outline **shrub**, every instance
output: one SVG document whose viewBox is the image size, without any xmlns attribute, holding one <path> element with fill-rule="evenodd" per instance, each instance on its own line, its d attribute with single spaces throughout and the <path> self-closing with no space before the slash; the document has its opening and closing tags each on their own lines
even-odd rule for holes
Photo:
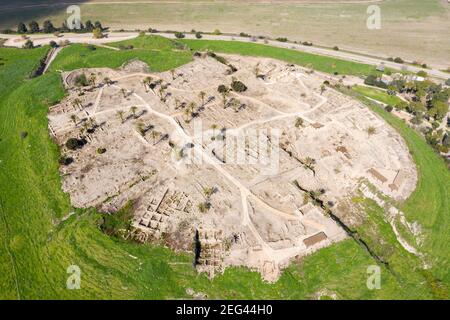
<svg viewBox="0 0 450 320">
<path fill-rule="evenodd" d="M 29 39 L 28 39 L 23 46 L 23 49 L 33 49 L 34 47 L 34 43 Z"/>
<path fill-rule="evenodd" d="M 334 45 L 333 50 L 338 51 L 339 51 L 339 47 L 337 46 L 335 46 Z"/>
<path fill-rule="evenodd" d="M 202 37 L 202 36 L 201 32 L 196 32 L 195 36 L 197 39 L 201 39 Z"/>
<path fill-rule="evenodd" d="M 228 92 L 228 89 L 225 85 L 221 84 L 223 85 L 219 85 L 218 90 L 219 93 L 223 93 Z"/>
<path fill-rule="evenodd" d="M 76 75 L 75 81 L 75 85 L 79 87 L 84 86 L 88 86 L 89 84 L 89 83 L 87 79 L 85 74 L 84 73 L 77 76 Z"/>
<path fill-rule="evenodd" d="M 418 72 L 417 75 L 421 77 L 425 77 L 423 78 L 427 77 L 427 73 L 424 71 L 422 70 Z"/>
<path fill-rule="evenodd" d="M 221 35 L 222 34 L 220 30 L 219 29 L 215 29 L 217 30 L 214 30 L 213 34 L 216 35 Z"/>
<path fill-rule="evenodd" d="M 106 148 L 98 148 L 96 152 L 98 153 L 96 154 L 102 154 L 106 153 Z"/>
<path fill-rule="evenodd" d="M 53 40 L 49 42 L 49 45 L 53 48 L 57 48 L 58 46 L 58 44 L 54 41 Z"/>
<path fill-rule="evenodd" d="M 445 84 L 448 86 L 450 86 L 450 78 L 446 80 Z"/>
<path fill-rule="evenodd" d="M 60 156 L 59 161 L 58 161 L 60 165 L 65 165 L 65 166 L 69 165 L 74 162 L 74 159 L 71 157 Z"/>
<path fill-rule="evenodd" d="M 157 33 L 158 31 L 159 30 L 150 27 L 148 30 L 150 33 Z"/>
<path fill-rule="evenodd" d="M 243 92 L 247 90 L 247 87 L 241 81 L 237 80 L 233 80 L 231 84 L 231 88 L 236 92 Z"/>
<path fill-rule="evenodd" d="M 175 32 L 175 37 L 179 39 L 185 38 L 185 35 L 181 32 Z"/>
<path fill-rule="evenodd" d="M 287 42 L 288 40 L 288 39 L 284 37 L 280 37 L 276 39 L 277 41 L 282 42 Z"/>
<path fill-rule="evenodd" d="M 250 37 L 250 35 L 244 32 L 242 32 L 238 35 L 240 35 L 240 37 Z"/>
<path fill-rule="evenodd" d="M 96 39 L 100 39 L 104 37 L 102 30 L 102 28 L 98 27 L 96 27 L 93 31 L 93 37 Z"/>
<path fill-rule="evenodd" d="M 397 63 L 402 64 L 404 63 L 404 60 L 402 58 L 398 57 L 397 57 L 394 59 L 392 60 Z"/>
<path fill-rule="evenodd" d="M 388 105 L 385 107 L 385 110 L 388 112 L 392 112 L 393 108 L 392 106 Z"/>
<path fill-rule="evenodd" d="M 75 138 L 71 138 L 69 139 L 68 139 L 65 145 L 70 150 L 76 150 L 81 148 L 85 145 L 85 141 L 84 141 L 80 139 Z"/>
</svg>

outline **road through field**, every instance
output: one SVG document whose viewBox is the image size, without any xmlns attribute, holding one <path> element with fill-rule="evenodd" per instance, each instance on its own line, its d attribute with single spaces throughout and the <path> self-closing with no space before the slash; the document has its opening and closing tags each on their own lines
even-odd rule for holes
<svg viewBox="0 0 450 320">
<path fill-rule="evenodd" d="M 400 64 L 382 59 L 359 54 L 335 50 L 324 48 L 291 43 L 268 40 L 266 45 L 283 48 L 345 60 L 377 66 L 383 63 L 386 67 L 399 70 L 406 69 L 411 72 L 416 73 L 420 71 L 424 71 L 430 76 L 442 80 L 446 80 L 450 78 L 450 74 L 435 68 L 426 69 L 412 65 Z M 63 34 L 58 37 L 50 34 L 44 35 L 29 35 L 28 37 L 33 41 L 35 45 L 46 45 L 52 40 L 58 42 L 66 40 L 72 43 L 86 43 L 98 45 L 108 43 L 132 39 L 138 36 L 139 32 L 109 32 L 106 38 L 98 39 L 93 39 L 91 34 Z M 256 40 L 248 37 L 244 37 L 227 35 L 208 35 L 204 34 L 202 40 L 209 40 L 234 41 L 264 44 L 261 40 Z M 4 46 L 22 47 L 26 40 L 19 35 L 0 34 L 0 38 L 7 39 Z M 171 33 L 158 33 L 158 35 L 173 39 L 177 38 Z M 184 39 L 196 39 L 194 34 L 186 34 Z"/>
</svg>

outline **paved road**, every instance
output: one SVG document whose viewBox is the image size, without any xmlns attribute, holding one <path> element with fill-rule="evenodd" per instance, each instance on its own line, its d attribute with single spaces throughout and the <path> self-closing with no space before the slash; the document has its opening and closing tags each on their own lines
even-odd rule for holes
<svg viewBox="0 0 450 320">
<path fill-rule="evenodd" d="M 309 53 L 322 55 L 376 66 L 383 62 L 386 67 L 400 70 L 405 67 L 412 72 L 425 71 L 428 75 L 441 80 L 446 80 L 450 78 L 450 74 L 436 69 L 425 69 L 415 66 L 399 64 L 381 59 L 358 54 L 311 46 L 305 46 L 300 44 L 286 43 L 269 40 L 268 44 L 272 46 L 291 49 Z M 42 45 L 47 44 L 52 40 L 58 42 L 64 40 L 68 40 L 73 43 L 80 43 L 101 44 L 130 39 L 134 38 L 138 36 L 138 32 L 110 32 L 107 38 L 99 39 L 93 39 L 90 34 L 62 34 L 61 38 L 50 34 L 42 35 L 29 35 L 30 39 L 37 45 Z M 222 35 L 203 35 L 203 39 L 208 40 L 238 41 L 245 42 L 254 42 L 251 38 L 245 37 Z M 21 47 L 25 41 L 21 36 L 0 34 L 0 38 L 7 39 L 5 45 L 10 46 Z M 169 38 L 175 38 L 174 34 L 168 33 L 159 33 L 157 34 Z M 195 39 L 195 35 L 191 34 L 186 34 L 186 39 Z M 257 42 L 262 44 L 262 40 L 257 40 Z"/>
</svg>

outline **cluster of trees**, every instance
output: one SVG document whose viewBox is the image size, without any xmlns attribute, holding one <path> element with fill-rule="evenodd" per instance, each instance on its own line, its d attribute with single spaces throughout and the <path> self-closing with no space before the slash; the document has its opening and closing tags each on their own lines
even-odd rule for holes
<svg viewBox="0 0 450 320">
<path fill-rule="evenodd" d="M 365 84 L 367 85 L 379 87 L 385 89 L 389 88 L 388 87 L 388 85 L 384 82 L 376 75 L 368 75 L 364 81 Z"/>
<path fill-rule="evenodd" d="M 416 116 L 419 121 L 422 117 L 428 120 L 432 119 L 439 121 L 443 120 L 448 111 L 448 101 L 450 97 L 450 88 L 444 88 L 442 85 L 434 83 L 428 80 L 420 82 L 418 81 L 408 82 L 402 79 L 392 81 L 387 88 L 394 93 L 404 93 L 411 97 L 411 103 L 404 102 L 395 107 L 403 109 Z"/>
<path fill-rule="evenodd" d="M 404 79 L 396 79 L 385 85 L 389 94 L 394 95 L 399 93 L 406 97 L 408 101 L 402 101 L 395 105 L 386 107 L 386 111 L 391 112 L 394 108 L 398 110 L 403 110 L 413 115 L 411 123 L 415 125 L 421 125 L 425 119 L 431 124 L 431 127 L 428 126 L 421 129 L 428 144 L 432 146 L 437 152 L 447 153 L 450 147 L 450 141 L 449 132 L 446 131 L 445 126 L 442 130 L 441 121 L 447 121 L 447 127 L 450 121 L 446 117 L 449 109 L 448 102 L 450 98 L 450 88 L 427 80 L 423 81 L 408 81 Z"/>
<path fill-rule="evenodd" d="M 398 57 L 394 58 L 391 57 L 386 60 L 397 63 L 402 64 L 404 63 L 404 60 L 402 58 Z"/>
<path fill-rule="evenodd" d="M 100 21 L 97 21 L 93 24 L 91 20 L 86 20 L 85 24 L 80 23 L 80 29 L 70 29 L 67 25 L 65 21 L 60 28 L 55 27 L 53 23 L 49 20 L 43 22 L 42 29 L 37 21 L 31 21 L 27 26 L 25 23 L 21 22 L 18 24 L 17 31 L 20 34 L 48 33 L 63 32 L 78 32 L 82 33 L 93 32 L 97 29 L 101 31 L 105 30 Z M 11 30 L 6 30 L 7 33 L 11 33 Z"/>
</svg>

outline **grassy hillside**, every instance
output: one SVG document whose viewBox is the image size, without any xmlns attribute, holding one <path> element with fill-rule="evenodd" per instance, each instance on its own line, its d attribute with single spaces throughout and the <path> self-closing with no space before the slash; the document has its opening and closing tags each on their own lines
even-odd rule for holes
<svg viewBox="0 0 450 320">
<path fill-rule="evenodd" d="M 157 72 L 166 70 L 180 66 L 191 61 L 192 57 L 190 52 L 181 50 L 174 51 L 164 43 L 161 49 L 156 49 L 149 47 L 138 48 L 131 50 L 123 50 L 111 53 L 111 49 L 100 47 L 89 46 L 78 44 L 72 45 L 61 52 L 58 57 L 51 66 L 51 70 L 71 70 L 83 67 L 89 68 L 92 67 L 106 67 L 117 68 L 130 59 L 137 58 L 145 62 L 149 65 L 151 71 Z"/>
<path fill-rule="evenodd" d="M 450 228 L 450 174 L 442 158 L 435 154 L 420 134 L 414 131 L 400 119 L 387 112 L 377 105 L 361 96 L 359 93 L 354 94 L 346 92 L 361 100 L 375 112 L 379 114 L 383 119 L 400 133 L 406 142 L 416 164 L 419 175 L 419 180 L 416 189 L 407 201 L 399 205 L 406 215 L 409 221 L 418 221 L 424 228 L 424 232 L 426 236 L 426 240 L 420 249 L 427 254 L 427 259 L 431 265 L 431 271 L 449 287 L 450 285 L 450 275 L 449 271 L 450 257 L 450 247 L 446 244 L 450 243 L 450 234 L 448 231 Z"/>
<path fill-rule="evenodd" d="M 356 86 L 352 89 L 360 94 L 373 99 L 379 101 L 388 105 L 394 106 L 399 105 L 402 101 L 401 99 L 396 96 L 393 96 L 389 95 L 384 91 L 375 88 L 363 86 Z"/>
<path fill-rule="evenodd" d="M 104 235 L 98 228 L 99 214 L 92 210 L 80 210 L 71 208 L 67 194 L 62 193 L 57 161 L 60 152 L 47 133 L 46 109 L 64 96 L 59 74 L 54 71 L 36 79 L 28 80 L 27 76 L 45 52 L 46 48 L 29 50 L 0 48 L 0 57 L 7 63 L 0 67 L 0 209 L 0 299 L 77 298 L 95 298 L 99 299 L 120 298 L 187 298 L 186 287 L 205 293 L 211 298 L 270 298 L 303 299 L 314 298 L 317 292 L 327 290 L 344 299 L 421 298 L 442 297 L 441 287 L 436 284 L 436 276 L 448 282 L 445 266 L 448 266 L 448 252 L 444 245 L 448 242 L 448 218 L 444 215 L 448 211 L 448 175 L 432 150 L 407 127 L 399 127 L 414 154 L 421 176 L 419 187 L 411 199 L 404 204 L 404 209 L 410 218 L 417 219 L 426 226 L 429 237 L 423 249 L 436 261 L 431 274 L 422 274 L 419 261 L 401 248 L 395 240 L 391 231 L 381 217 L 382 213 L 375 205 L 363 201 L 361 205 L 370 213 L 370 219 L 358 230 L 370 243 L 377 244 L 376 251 L 391 262 L 392 273 L 382 266 L 382 289 L 371 291 L 366 288 L 367 267 L 376 263 L 355 241 L 347 240 L 322 250 L 290 266 L 275 285 L 261 282 L 259 274 L 240 268 L 232 268 L 211 281 L 194 271 L 191 264 L 192 258 L 189 254 L 176 254 L 164 248 L 120 242 Z M 79 45 L 72 45 L 61 53 L 54 62 L 52 70 L 86 67 L 117 67 L 141 49 L 123 53 L 101 48 L 91 51 Z M 80 266 L 82 273 L 81 290 L 66 290 L 67 268 L 73 264 Z M 172 51 L 167 48 L 161 52 L 173 58 L 152 65 L 162 70 L 178 66 L 182 59 L 191 60 L 184 52 Z M 385 114 L 386 119 L 395 125 L 396 120 L 391 114 Z M 74 215 L 63 222 L 61 218 L 73 211 Z M 154 44 L 141 44 L 154 49 Z"/>
</svg>

